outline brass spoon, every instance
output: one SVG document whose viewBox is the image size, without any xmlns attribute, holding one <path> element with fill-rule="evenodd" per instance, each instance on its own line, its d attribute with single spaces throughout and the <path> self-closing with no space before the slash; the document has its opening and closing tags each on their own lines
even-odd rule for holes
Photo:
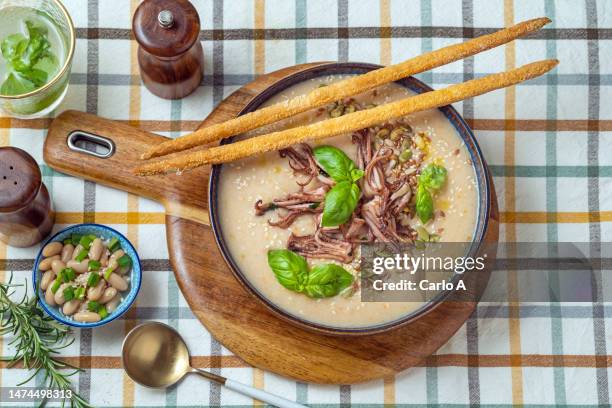
<svg viewBox="0 0 612 408">
<path fill-rule="evenodd" d="M 144 386 L 154 388 L 166 388 L 176 383 L 189 373 L 195 373 L 237 392 L 270 404 L 283 408 L 306 408 L 305 406 L 289 400 L 203 370 L 191 367 L 189 352 L 183 339 L 177 331 L 165 324 L 157 322 L 147 322 L 136 327 L 130 331 L 124 340 L 122 348 L 122 361 L 124 369 L 132 380 Z"/>
</svg>

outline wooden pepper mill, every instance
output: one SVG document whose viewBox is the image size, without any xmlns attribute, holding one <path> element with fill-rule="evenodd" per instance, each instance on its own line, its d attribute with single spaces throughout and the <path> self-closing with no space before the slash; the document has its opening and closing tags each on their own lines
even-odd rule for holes
<svg viewBox="0 0 612 408">
<path fill-rule="evenodd" d="M 11 147 L 0 147 L 0 240 L 11 246 L 20 247 L 29 247 L 41 241 L 51 230 L 54 224 L 55 214 L 52 207 L 52 203 L 47 189 L 42 181 L 41 173 L 37 163 L 28 153 L 20 149 Z"/>
<path fill-rule="evenodd" d="M 199 40 L 200 22 L 199 16 L 194 6 L 188 0 L 145 0 L 137 7 L 133 20 L 133 32 L 139 45 L 138 54 L 138 61 L 143 82 L 148 89 L 157 96 L 167 99 L 179 99 L 193 92 L 200 84 L 203 74 L 203 50 Z"/>
</svg>

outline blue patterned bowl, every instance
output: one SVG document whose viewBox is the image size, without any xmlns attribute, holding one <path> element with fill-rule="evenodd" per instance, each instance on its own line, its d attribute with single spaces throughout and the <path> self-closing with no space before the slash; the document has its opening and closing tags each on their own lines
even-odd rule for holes
<svg viewBox="0 0 612 408">
<path fill-rule="evenodd" d="M 135 300 L 141 286 L 142 269 L 139 257 L 135 249 L 129 240 L 121 233 L 109 227 L 98 224 L 77 224 L 61 230 L 44 242 L 36 258 L 32 274 L 32 280 L 35 292 L 39 298 L 39 303 L 49 316 L 66 325 L 82 328 L 90 328 L 103 325 L 123 315 L 131 306 Z M 54 241 L 62 241 L 72 235 L 73 233 L 82 235 L 91 234 L 108 239 L 114 237 L 118 238 L 122 248 L 125 252 L 132 260 L 132 269 L 130 275 L 130 288 L 123 300 L 113 312 L 106 318 L 98 322 L 88 323 L 78 322 L 68 318 L 59 311 L 58 307 L 51 307 L 44 300 L 44 293 L 41 298 L 38 288 L 38 283 L 42 276 L 42 272 L 38 271 L 38 266 L 42 258 L 42 249 L 48 243 Z"/>
</svg>

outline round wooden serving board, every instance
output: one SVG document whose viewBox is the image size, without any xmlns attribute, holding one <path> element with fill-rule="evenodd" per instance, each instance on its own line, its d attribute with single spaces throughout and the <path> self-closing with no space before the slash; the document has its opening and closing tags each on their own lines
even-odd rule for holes
<svg viewBox="0 0 612 408">
<path fill-rule="evenodd" d="M 50 127 L 44 148 L 44 160 L 55 170 L 160 201 L 166 208 L 167 240 L 171 263 L 180 287 L 194 313 L 218 341 L 250 365 L 305 382 L 349 384 L 393 375 L 417 364 L 433 353 L 453 335 L 470 315 L 476 305 L 463 302 L 442 303 L 425 315 L 395 330 L 368 336 L 335 337 L 311 332 L 291 325 L 275 316 L 240 285 L 226 265 L 216 245 L 208 220 L 208 193 L 209 166 L 179 175 L 156 176 L 144 178 L 134 176 L 131 171 L 139 161 L 140 154 L 166 138 L 116 122 L 79 112 L 67 111 L 56 118 Z M 275 82 L 319 63 L 295 66 L 261 76 L 229 96 L 207 117 L 202 126 L 224 121 L 236 116 L 250 100 Z M 112 140 L 116 152 L 109 158 L 96 158 L 68 149 L 67 136 L 76 130 L 87 132 Z M 486 239 L 495 242 L 498 236 L 498 215 L 495 194 L 490 182 L 492 194 L 491 218 Z"/>
</svg>

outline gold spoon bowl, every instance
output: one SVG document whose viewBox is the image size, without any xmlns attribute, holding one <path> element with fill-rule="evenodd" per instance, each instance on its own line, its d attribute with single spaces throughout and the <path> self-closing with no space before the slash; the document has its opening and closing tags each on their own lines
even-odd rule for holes
<svg viewBox="0 0 612 408">
<path fill-rule="evenodd" d="M 235 391 L 267 403 L 283 408 L 304 408 L 305 406 L 264 391 L 191 366 L 189 352 L 185 342 L 178 332 L 168 325 L 157 322 L 148 322 L 137 326 L 129 332 L 124 340 L 122 348 L 122 361 L 124 369 L 130 378 L 141 385 L 152 388 L 165 388 L 178 383 L 187 373 L 195 373 Z"/>
</svg>

